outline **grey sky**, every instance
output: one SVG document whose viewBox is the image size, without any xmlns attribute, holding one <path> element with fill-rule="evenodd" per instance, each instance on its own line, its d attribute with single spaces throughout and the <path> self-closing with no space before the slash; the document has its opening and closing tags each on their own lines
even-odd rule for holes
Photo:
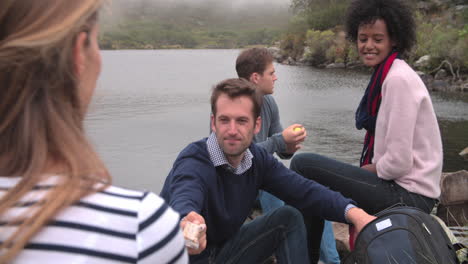
<svg viewBox="0 0 468 264">
<path fill-rule="evenodd" d="M 112 16 L 107 22 L 108 23 L 115 22 L 115 19 L 122 18 L 121 14 L 127 13 L 127 11 L 132 10 L 138 12 L 139 10 L 149 12 L 157 11 L 159 6 L 163 10 L 166 8 L 173 8 L 177 9 L 180 7 L 187 8 L 187 5 L 192 6 L 195 8 L 199 7 L 212 9 L 212 14 L 219 14 L 226 15 L 226 18 L 238 11 L 257 14 L 272 14 L 281 10 L 281 12 L 288 12 L 291 0 L 112 0 L 110 3 L 110 13 L 104 14 L 105 17 Z"/>
</svg>

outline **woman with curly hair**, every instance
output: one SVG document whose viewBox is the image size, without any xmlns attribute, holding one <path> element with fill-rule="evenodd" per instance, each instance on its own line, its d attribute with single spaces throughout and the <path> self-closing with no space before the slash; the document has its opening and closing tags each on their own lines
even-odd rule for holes
<svg viewBox="0 0 468 264">
<path fill-rule="evenodd" d="M 309 153 L 297 154 L 291 162 L 291 169 L 332 189 L 356 201 L 358 205 L 370 214 L 374 214 L 388 207 L 400 203 L 419 208 L 428 213 L 432 210 L 440 194 L 439 182 L 442 170 L 443 153 L 440 133 L 436 117 L 428 91 L 419 76 L 403 59 L 415 43 L 415 23 L 411 9 L 405 0 L 354 0 L 349 6 L 346 18 L 347 37 L 356 44 L 359 56 L 364 64 L 375 69 L 355 114 L 356 128 L 367 129 L 359 167 L 347 164 L 318 155 Z M 309 244 L 311 255 L 315 255 L 321 231 L 323 220 L 311 217 L 308 221 L 310 227 Z"/>
<path fill-rule="evenodd" d="M 112 186 L 109 174 L 87 139 L 84 130 L 83 121 L 101 69 L 101 60 L 98 42 L 98 12 L 104 0 L 81 0 L 77 1 L 61 0 L 1 0 L 0 5 L 0 221 L 0 263 L 188 263 L 188 258 L 179 224 L 179 215 L 154 193 L 130 190 Z"/>
</svg>

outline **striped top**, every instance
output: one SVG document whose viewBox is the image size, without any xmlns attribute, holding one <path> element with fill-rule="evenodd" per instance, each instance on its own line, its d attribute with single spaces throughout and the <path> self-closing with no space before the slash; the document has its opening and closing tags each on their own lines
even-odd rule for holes
<svg viewBox="0 0 468 264">
<path fill-rule="evenodd" d="M 94 263 L 98 264 L 111 263 L 188 263 L 188 257 L 179 225 L 179 215 L 174 211 L 158 196 L 150 192 L 142 192 L 111 186 L 102 191 L 85 197 L 75 204 L 60 212 L 52 221 L 30 240 L 23 251 L 14 259 L 13 263 Z M 6 218 L 17 216 L 25 212 L 34 200 L 36 201 L 54 186 L 53 182 L 57 180 L 57 176 L 39 184 L 16 206 L 0 217 L 0 242 L 15 231 L 16 227 L 6 227 L 5 222 Z M 0 177 L 0 198 L 4 195 L 8 189 L 12 188 L 21 178 Z"/>
</svg>

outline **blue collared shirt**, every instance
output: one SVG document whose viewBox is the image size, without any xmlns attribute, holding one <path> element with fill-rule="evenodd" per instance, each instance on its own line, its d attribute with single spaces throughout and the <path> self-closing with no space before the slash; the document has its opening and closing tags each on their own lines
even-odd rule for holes
<svg viewBox="0 0 468 264">
<path fill-rule="evenodd" d="M 228 161 L 226 157 L 217 140 L 216 136 L 213 131 L 208 138 L 207 142 L 207 146 L 210 157 L 210 159 L 213 163 L 215 167 L 222 166 L 224 167 L 233 173 L 237 175 L 241 175 L 249 169 L 251 168 L 252 164 L 253 155 L 249 149 L 244 152 L 244 156 L 240 163 L 238 167 L 234 168 Z"/>
</svg>

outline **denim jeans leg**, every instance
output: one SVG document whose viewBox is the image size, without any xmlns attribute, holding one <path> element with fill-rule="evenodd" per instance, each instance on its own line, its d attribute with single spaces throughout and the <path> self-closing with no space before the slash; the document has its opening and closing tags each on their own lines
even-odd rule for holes
<svg viewBox="0 0 468 264">
<path fill-rule="evenodd" d="M 309 153 L 299 153 L 294 156 L 291 162 L 290 168 L 306 178 L 313 180 L 335 191 L 339 192 L 344 196 L 352 199 L 357 202 L 358 206 L 370 214 L 374 214 L 380 211 L 398 203 L 403 203 L 410 206 L 414 206 L 422 209 L 428 212 L 434 206 L 435 200 L 412 193 L 399 186 L 393 181 L 383 180 L 375 173 L 368 171 L 356 166 L 331 159 L 317 154 Z M 322 232 L 320 232 L 321 222 L 320 216 L 312 216 L 304 214 L 307 229 L 308 237 L 309 250 L 311 261 L 315 261 L 319 246 Z"/>
<path fill-rule="evenodd" d="M 362 169 L 358 167 L 337 161 L 326 157 L 311 153 L 299 153 L 294 156 L 291 162 L 290 168 L 305 177 L 326 186 L 335 191 L 339 191 L 344 196 L 353 199 L 362 207 L 363 203 L 371 205 L 375 207 L 379 202 L 388 200 L 387 194 L 392 197 L 394 195 L 382 190 L 389 187 L 380 185 L 381 179 L 378 178 L 376 174 Z M 307 238 L 311 263 L 315 263 L 319 260 L 321 239 L 323 232 L 323 219 L 322 217 L 303 211 L 305 224 L 307 229 Z"/>
<path fill-rule="evenodd" d="M 386 208 L 390 205 L 400 202 L 399 196 L 394 191 L 392 185 L 394 181 L 386 181 L 379 178 L 377 174 L 360 168 L 356 166 L 338 161 L 319 155 L 311 153 L 301 153 L 295 155 L 291 163 L 291 169 L 297 172 L 303 176 L 319 183 L 341 193 L 345 197 L 350 198 L 357 202 L 358 206 L 362 208 L 371 214 L 375 213 Z"/>
<path fill-rule="evenodd" d="M 340 264 L 340 258 L 336 248 L 336 244 L 335 237 L 333 231 L 332 224 L 329 220 L 324 222 L 324 226 L 320 248 L 320 259 L 323 263 L 330 264 Z"/>
<path fill-rule="evenodd" d="M 284 202 L 273 195 L 265 191 L 263 191 L 261 190 L 259 194 L 259 198 L 262 210 L 262 211 L 264 214 L 269 212 L 280 207 L 284 205 Z"/>
<path fill-rule="evenodd" d="M 264 215 L 258 217 L 249 223 L 242 226 L 236 234 L 224 244 L 216 258 L 215 263 L 231 264 L 236 263 L 262 263 L 274 253 L 279 263 L 295 264 L 296 263 L 308 263 L 305 229 L 302 217 L 298 210 L 289 206 L 284 206 Z"/>
<path fill-rule="evenodd" d="M 374 214 L 380 211 L 398 203 L 402 203 L 411 206 L 417 207 L 425 211 L 430 211 L 435 203 L 434 199 L 428 198 L 421 195 L 409 192 L 393 181 L 385 180 L 378 177 L 376 173 L 370 172 L 359 167 L 338 161 L 319 155 L 311 153 L 302 153 L 294 155 L 290 165 L 291 169 L 308 178 L 339 192 L 344 196 L 352 199 L 357 203 L 360 208 L 364 209 L 367 213 Z"/>
</svg>

